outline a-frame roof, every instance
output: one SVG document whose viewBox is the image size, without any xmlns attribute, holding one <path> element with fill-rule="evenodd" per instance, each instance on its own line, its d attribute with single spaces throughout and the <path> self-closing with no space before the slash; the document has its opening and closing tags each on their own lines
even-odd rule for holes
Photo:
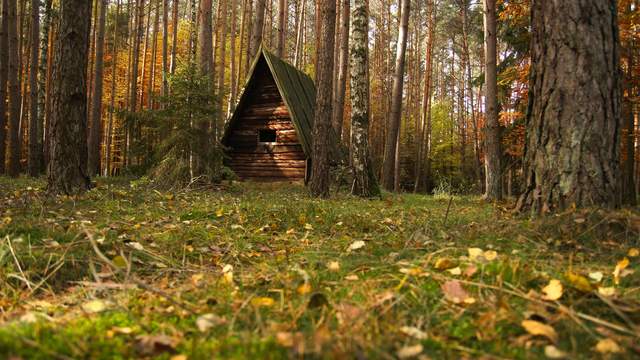
<svg viewBox="0 0 640 360">
<path fill-rule="evenodd" d="M 273 77 L 282 98 L 289 111 L 292 122 L 298 134 L 298 138 L 307 157 L 311 157 L 313 122 L 316 97 L 316 89 L 312 79 L 307 75 L 268 51 L 261 47 L 249 73 L 246 84 L 235 109 L 225 127 L 221 143 L 225 144 L 234 123 L 238 118 L 238 114 L 248 100 L 247 95 L 255 80 L 256 71 L 260 62 L 265 62 Z"/>
</svg>

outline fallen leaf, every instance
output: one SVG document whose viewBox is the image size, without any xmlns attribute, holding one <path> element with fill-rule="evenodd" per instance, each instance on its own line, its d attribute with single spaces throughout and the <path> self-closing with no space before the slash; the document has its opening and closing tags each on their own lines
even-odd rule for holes
<svg viewBox="0 0 640 360">
<path fill-rule="evenodd" d="M 446 270 L 451 274 L 455 276 L 461 275 L 462 273 L 462 269 L 461 271 L 460 267 L 456 267 L 454 268 Z"/>
<path fill-rule="evenodd" d="M 251 300 L 251 304 L 255 307 L 268 307 L 273 306 L 275 302 L 273 298 L 267 297 L 256 297 Z"/>
<path fill-rule="evenodd" d="M 434 268 L 438 270 L 445 270 L 453 268 L 457 266 L 457 264 L 452 260 L 448 258 L 438 258 L 434 264 Z"/>
<path fill-rule="evenodd" d="M 410 336 L 419 340 L 423 340 L 428 338 L 427 334 L 423 331 L 415 327 L 409 326 L 404 326 L 400 328 L 400 331 L 406 335 Z"/>
<path fill-rule="evenodd" d="M 340 269 L 340 263 L 337 261 L 329 261 L 327 265 L 327 267 L 330 271 L 335 272 L 339 271 Z"/>
<path fill-rule="evenodd" d="M 629 260 L 625 256 L 625 258 L 621 260 L 617 263 L 615 268 L 613 272 L 614 280 L 615 284 L 619 284 L 621 276 L 622 271 L 627 268 L 629 264 Z"/>
<path fill-rule="evenodd" d="M 354 274 L 349 275 L 345 276 L 345 280 L 351 281 L 355 281 L 359 280 L 359 277 L 356 275 Z"/>
<path fill-rule="evenodd" d="M 166 335 L 141 335 L 136 338 L 137 342 L 135 348 L 139 354 L 146 355 L 146 356 L 159 354 L 163 352 L 173 352 L 178 343 L 176 339 Z"/>
<path fill-rule="evenodd" d="M 595 272 L 593 272 L 589 273 L 589 278 L 598 283 L 603 279 L 603 273 L 599 271 Z"/>
<path fill-rule="evenodd" d="M 107 309 L 107 305 L 104 301 L 100 300 L 93 300 L 83 303 L 82 308 L 85 312 L 90 313 L 97 313 L 105 311 Z"/>
<path fill-rule="evenodd" d="M 360 249 L 364 247 L 365 246 L 365 242 L 361 240 L 359 240 L 354 242 L 349 246 L 348 251 L 352 251 Z"/>
<path fill-rule="evenodd" d="M 599 287 L 598 289 L 598 293 L 603 296 L 607 297 L 611 297 L 615 295 L 616 291 L 614 287 Z"/>
<path fill-rule="evenodd" d="M 196 326 L 200 332 L 205 333 L 209 331 L 212 328 L 226 323 L 226 320 L 215 314 L 205 314 L 198 317 L 196 321 Z"/>
<path fill-rule="evenodd" d="M 488 261 L 492 261 L 496 259 L 498 255 L 498 254 L 496 251 L 492 250 L 488 250 L 484 252 L 484 258 Z"/>
<path fill-rule="evenodd" d="M 305 295 L 311 292 L 312 289 L 310 284 L 309 284 L 305 282 L 297 288 L 297 292 L 301 295 Z"/>
<path fill-rule="evenodd" d="M 415 357 L 420 354 L 421 354 L 423 350 L 423 346 L 420 344 L 416 344 L 418 345 L 408 346 L 402 347 L 402 348 L 398 350 L 396 354 L 398 358 L 403 359 L 405 359 Z"/>
<path fill-rule="evenodd" d="M 170 358 L 170 360 L 188 360 L 188 359 L 187 355 L 181 354 L 177 355 L 175 355 Z"/>
<path fill-rule="evenodd" d="M 470 265 L 468 265 L 463 272 L 464 276 L 468 278 L 470 278 L 478 271 L 478 267 L 472 264 Z"/>
<path fill-rule="evenodd" d="M 613 339 L 608 338 L 606 339 L 599 340 L 595 348 L 597 352 L 604 354 L 611 353 L 619 353 L 623 351 L 620 347 Z"/>
<path fill-rule="evenodd" d="M 542 290 L 545 295 L 542 297 L 546 300 L 550 300 L 553 301 L 557 300 L 561 298 L 563 294 L 563 288 L 562 284 L 559 280 L 555 279 L 552 279 L 547 286 L 545 286 Z"/>
<path fill-rule="evenodd" d="M 543 336 L 555 343 L 558 339 L 558 336 L 554 328 L 546 324 L 533 320 L 523 320 L 521 323 L 522 327 L 530 334 L 536 336 Z"/>
<path fill-rule="evenodd" d="M 567 353 L 562 351 L 555 346 L 553 345 L 547 345 L 544 350 L 545 356 L 550 359 L 562 359 L 567 357 Z"/>
<path fill-rule="evenodd" d="M 127 242 L 126 244 L 131 247 L 135 249 L 135 250 L 142 251 L 144 250 L 144 248 L 140 243 L 136 242 Z"/>
<path fill-rule="evenodd" d="M 276 340 L 281 346 L 286 347 L 293 347 L 294 343 L 294 338 L 293 333 L 289 332 L 278 332 L 276 335 Z"/>
<path fill-rule="evenodd" d="M 313 226 L 311 224 L 307 223 L 304 225 L 304 229 L 307 230 L 313 230 Z"/>
<path fill-rule="evenodd" d="M 460 282 L 456 280 L 448 281 L 441 285 L 441 288 L 444 294 L 446 299 L 456 304 L 465 303 L 474 303 L 476 300 L 469 296 L 466 290 L 462 286 Z"/>
<path fill-rule="evenodd" d="M 469 259 L 472 261 L 478 261 L 481 256 L 484 261 L 484 251 L 480 248 L 469 248 L 467 249 L 468 251 Z"/>
<path fill-rule="evenodd" d="M 628 250 L 628 256 L 631 257 L 636 257 L 640 256 L 640 249 L 636 248 L 632 248 Z"/>
<path fill-rule="evenodd" d="M 592 286 L 588 279 L 581 275 L 573 273 L 574 272 L 567 272 L 566 277 L 570 285 L 575 288 L 583 292 L 589 292 L 593 290 Z"/>
</svg>

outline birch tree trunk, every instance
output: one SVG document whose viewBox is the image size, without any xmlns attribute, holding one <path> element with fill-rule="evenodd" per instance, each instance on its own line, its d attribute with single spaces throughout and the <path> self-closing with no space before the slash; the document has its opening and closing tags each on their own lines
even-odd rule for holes
<svg viewBox="0 0 640 360">
<path fill-rule="evenodd" d="M 385 153 L 383 165 L 382 183 L 383 187 L 389 191 L 393 191 L 395 187 L 395 180 L 396 154 L 398 143 L 400 128 L 401 112 L 403 96 L 405 57 L 407 42 L 407 33 L 410 10 L 410 0 L 401 0 L 401 17 L 399 27 L 396 57 L 396 65 L 393 84 L 391 111 L 388 131 L 385 148 Z"/>
<path fill-rule="evenodd" d="M 253 62 L 262 43 L 266 0 L 257 0 L 256 5 L 255 18 L 253 22 L 253 27 L 250 40 L 248 57 L 249 65 Z"/>
<path fill-rule="evenodd" d="M 6 128 L 8 120 L 7 115 L 7 92 L 8 70 L 8 4 L 9 0 L 2 0 L 2 17 L 0 27 L 0 175 L 5 174 L 5 163 L 7 150 L 6 137 Z"/>
<path fill-rule="evenodd" d="M 90 122 L 90 132 L 88 142 L 88 175 L 94 175 L 99 174 L 101 169 L 100 160 L 100 152 L 102 133 L 102 105 L 103 89 L 104 67 L 104 51 L 105 35 L 106 13 L 108 9 L 107 0 L 98 0 L 98 11 L 97 28 L 95 44 L 95 72 L 93 88 L 93 101 Z"/>
<path fill-rule="evenodd" d="M 620 206 L 619 189 L 619 167 L 621 122 L 620 117 L 621 95 L 620 91 L 618 26 L 615 0 L 597 0 L 585 2 L 564 2 L 533 0 L 532 5 L 532 57 L 529 108 L 526 120 L 527 133 L 524 162 L 525 190 L 518 202 L 518 209 L 530 211 L 533 216 L 564 209 L 573 206 L 581 207 L 592 206 L 612 208 Z"/>
<path fill-rule="evenodd" d="M 346 92 L 346 83 L 348 74 L 349 54 L 349 33 L 350 11 L 350 0 L 343 0 L 341 9 L 342 13 L 340 21 L 340 46 L 338 68 L 338 75 L 334 102 L 333 127 L 339 139 L 342 139 L 342 133 L 344 112 L 344 108 Z M 368 67 L 368 49 L 367 52 L 365 62 Z M 368 86 L 366 93 L 368 97 Z M 366 20 L 368 26 L 368 17 Z"/>
<path fill-rule="evenodd" d="M 20 52 L 18 34 L 18 25 L 16 0 L 8 0 L 8 7 L 7 21 L 8 25 L 8 103 L 9 107 L 8 140 L 8 150 L 9 154 L 8 163 L 8 175 L 15 177 L 19 176 L 20 168 L 20 142 L 19 133 L 21 103 L 20 70 Z"/>
<path fill-rule="evenodd" d="M 354 180 L 351 192 L 355 195 L 363 197 L 379 196 L 380 191 L 373 171 L 368 141 L 369 119 L 369 88 L 368 65 L 368 26 L 369 18 L 366 0 L 355 0 L 352 19 L 351 62 L 351 130 L 350 153 Z M 348 20 L 348 10 L 342 14 Z M 349 7 L 349 2 L 345 1 L 343 5 Z M 348 36 L 348 31 L 342 34 Z"/>
<path fill-rule="evenodd" d="M 486 184 L 485 199 L 492 201 L 502 199 L 502 161 L 500 127 L 498 119 L 497 88 L 497 54 L 496 45 L 497 41 L 496 34 L 496 0 L 484 0 L 485 65 L 486 63 L 485 82 L 486 89 L 485 100 L 486 117 L 485 134 L 485 182 Z"/>
<path fill-rule="evenodd" d="M 87 140 L 86 136 L 87 114 L 86 80 L 87 74 L 87 59 L 89 42 L 90 10 L 90 3 L 85 0 L 62 0 L 60 6 L 60 35 L 55 48 L 55 60 L 53 106 L 51 122 L 50 160 L 48 168 L 48 192 L 55 194 L 65 194 L 69 195 L 85 192 L 90 186 L 90 180 L 86 173 L 87 165 Z"/>
<path fill-rule="evenodd" d="M 316 70 L 317 84 L 317 92 L 314 116 L 312 154 L 312 170 L 310 188 L 311 194 L 316 197 L 329 197 L 329 180 L 329 136 L 331 128 L 332 112 L 332 97 L 334 64 L 333 53 L 335 38 L 336 0 L 321 0 L 319 4 L 320 14 L 318 14 L 320 19 L 320 41 L 318 45 Z"/>
</svg>

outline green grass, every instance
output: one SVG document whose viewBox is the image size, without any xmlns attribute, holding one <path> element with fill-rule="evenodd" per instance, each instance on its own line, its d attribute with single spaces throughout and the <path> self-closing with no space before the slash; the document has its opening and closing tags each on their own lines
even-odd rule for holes
<svg viewBox="0 0 640 360">
<path fill-rule="evenodd" d="M 174 193 L 157 192 L 145 180 L 99 179 L 97 188 L 78 198 L 48 198 L 43 191 L 43 181 L 0 178 L 0 358 L 15 356 L 32 359 L 65 358 L 115 359 L 186 356 L 190 359 L 227 358 L 395 358 L 407 346 L 422 345 L 421 355 L 433 358 L 483 357 L 518 358 L 544 357 L 545 346 L 554 344 L 547 337 L 528 334 L 520 323 L 528 318 L 553 327 L 558 335 L 555 346 L 572 358 L 616 357 L 625 358 L 640 355 L 637 345 L 640 317 L 640 261 L 631 250 L 639 246 L 640 212 L 626 209 L 615 212 L 593 210 L 571 211 L 533 222 L 510 213 L 508 204 L 488 204 L 476 197 L 455 197 L 447 214 L 449 198 L 407 194 L 385 194 L 382 199 L 364 200 L 339 193 L 326 200 L 311 199 L 301 185 L 236 183 L 223 188 Z M 448 281 L 460 281 L 473 303 L 457 304 L 446 297 L 441 286 Z M 552 279 L 561 279 L 565 289 L 558 302 L 541 299 L 542 288 Z M 584 276 L 599 271 L 605 274 L 601 284 L 588 284 L 590 291 L 575 289 L 580 285 L 566 275 L 570 272 Z M 476 247 L 497 252 L 498 257 L 490 261 L 472 261 L 467 249 Z M 622 353 L 603 353 L 595 347 L 601 339 L 613 339 Z M 616 285 L 612 274 L 617 262 L 626 257 L 631 261 Z M 105 256 L 123 268 L 112 268 L 91 248 L 91 237 Z M 609 298 L 597 295 L 596 287 L 616 287 L 616 296 Z M 199 328 L 206 313 L 216 317 L 208 329 Z M 95 300 L 106 309 L 87 310 L 86 303 Z M 445 259 L 464 274 L 441 268 Z M 348 250 L 358 240 L 366 243 L 362 248 Z M 230 264 L 232 276 L 222 273 Z"/>
</svg>

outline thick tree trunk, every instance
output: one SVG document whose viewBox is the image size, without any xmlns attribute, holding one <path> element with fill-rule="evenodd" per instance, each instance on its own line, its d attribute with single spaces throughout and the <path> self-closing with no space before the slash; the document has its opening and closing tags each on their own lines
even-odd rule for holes
<svg viewBox="0 0 640 360">
<path fill-rule="evenodd" d="M 332 110 L 333 69 L 334 65 L 333 53 L 335 37 L 336 0 L 321 0 L 319 8 L 321 12 L 319 17 L 321 21 L 320 32 L 320 41 L 318 45 L 318 57 L 316 66 L 317 86 L 317 94 L 315 107 L 313 131 L 312 171 L 310 189 L 312 195 L 318 197 L 329 197 L 329 136 L 331 128 Z"/>
<path fill-rule="evenodd" d="M 108 9 L 107 0 L 98 0 L 98 12 L 97 27 L 95 45 L 95 72 L 92 97 L 93 101 L 90 122 L 90 131 L 88 141 L 88 175 L 94 175 L 99 174 L 101 169 L 100 158 L 100 152 L 102 133 L 102 104 L 103 90 L 104 68 L 104 51 L 105 35 L 106 13 Z"/>
<path fill-rule="evenodd" d="M 5 174 L 5 165 L 7 149 L 6 138 L 6 128 L 8 120 L 7 115 L 7 91 L 8 69 L 8 4 L 9 0 L 2 0 L 2 15 L 0 27 L 0 175 Z"/>
<path fill-rule="evenodd" d="M 350 142 L 354 182 L 352 188 L 352 194 L 364 197 L 376 196 L 381 194 L 373 171 L 368 142 L 369 122 L 369 88 L 368 65 L 368 24 L 369 18 L 366 0 L 355 0 L 352 19 L 351 70 L 351 138 Z M 349 9 L 342 15 L 348 20 Z M 349 7 L 349 2 L 345 1 L 343 5 Z M 343 35 L 349 36 L 347 31 Z"/>
<path fill-rule="evenodd" d="M 400 129 L 403 94 L 405 57 L 407 42 L 407 34 L 410 11 L 410 0 L 401 0 L 401 17 L 399 27 L 396 57 L 396 65 L 393 84 L 391 109 L 389 125 L 386 142 L 383 169 L 382 183 L 383 187 L 389 191 L 393 191 L 395 187 L 395 180 L 396 154 Z"/>
<path fill-rule="evenodd" d="M 525 190 L 518 203 L 518 209 L 529 209 L 533 216 L 572 207 L 599 206 L 613 208 L 620 204 L 619 192 L 620 120 L 619 42 L 615 0 L 597 0 L 585 2 L 568 2 L 533 0 L 532 5 L 532 57 L 529 104 L 526 122 L 527 136 L 525 147 L 524 172 L 526 183 Z"/>
<path fill-rule="evenodd" d="M 62 0 L 60 6 L 60 35 L 56 45 L 55 54 L 55 68 L 53 82 L 55 86 L 51 124 L 50 160 L 48 168 L 48 189 L 50 193 L 71 195 L 83 192 L 90 187 L 90 180 L 86 173 L 87 165 L 87 142 L 86 138 L 87 112 L 86 84 L 90 18 L 90 3 L 85 0 Z"/>
<path fill-rule="evenodd" d="M 8 103 L 9 107 L 8 138 L 8 167 L 7 171 L 10 176 L 17 177 L 20 171 L 20 143 L 19 132 L 20 120 L 21 98 L 21 90 L 19 78 L 20 67 L 19 63 L 20 59 L 20 53 L 18 37 L 18 30 L 17 9 L 15 0 L 8 0 L 8 7 L 7 21 L 8 25 Z"/>
<path fill-rule="evenodd" d="M 496 45 L 497 41 L 496 34 L 496 0 L 484 0 L 484 14 L 485 54 L 486 69 L 485 76 L 486 91 L 485 98 L 486 117 L 485 134 L 485 173 L 486 187 L 485 198 L 488 200 L 502 200 L 502 185 L 501 144 L 500 127 L 498 119 L 497 90 L 497 54 Z"/>
<path fill-rule="evenodd" d="M 249 47 L 248 60 L 250 64 L 255 58 L 260 47 L 262 43 L 266 0 L 257 0 L 256 5 L 255 18 L 253 22 L 253 27 Z"/>
<path fill-rule="evenodd" d="M 29 83 L 30 91 L 30 106 L 29 129 L 28 172 L 30 176 L 36 176 L 40 174 L 41 170 L 40 154 L 42 150 L 40 141 L 38 135 L 40 132 L 39 128 L 38 105 L 38 71 L 40 36 L 39 22 L 40 16 L 40 0 L 31 0 L 31 40 L 30 63 L 30 79 Z"/>
<path fill-rule="evenodd" d="M 198 62 L 200 71 L 202 75 L 207 76 L 212 79 L 213 64 L 212 55 L 213 51 L 212 28 L 212 0 L 200 0 L 199 17 L 199 37 L 200 43 L 198 47 Z"/>
<path fill-rule="evenodd" d="M 339 139 L 342 139 L 342 134 L 346 88 L 346 84 L 348 75 L 349 53 L 349 36 L 350 8 L 350 0 L 343 0 L 341 9 L 342 13 L 340 21 L 340 46 L 338 68 L 338 75 L 334 102 L 333 121 L 332 121 L 334 129 Z M 368 58 L 367 60 L 366 66 L 368 66 Z M 366 93 L 368 97 L 368 91 Z"/>
</svg>

